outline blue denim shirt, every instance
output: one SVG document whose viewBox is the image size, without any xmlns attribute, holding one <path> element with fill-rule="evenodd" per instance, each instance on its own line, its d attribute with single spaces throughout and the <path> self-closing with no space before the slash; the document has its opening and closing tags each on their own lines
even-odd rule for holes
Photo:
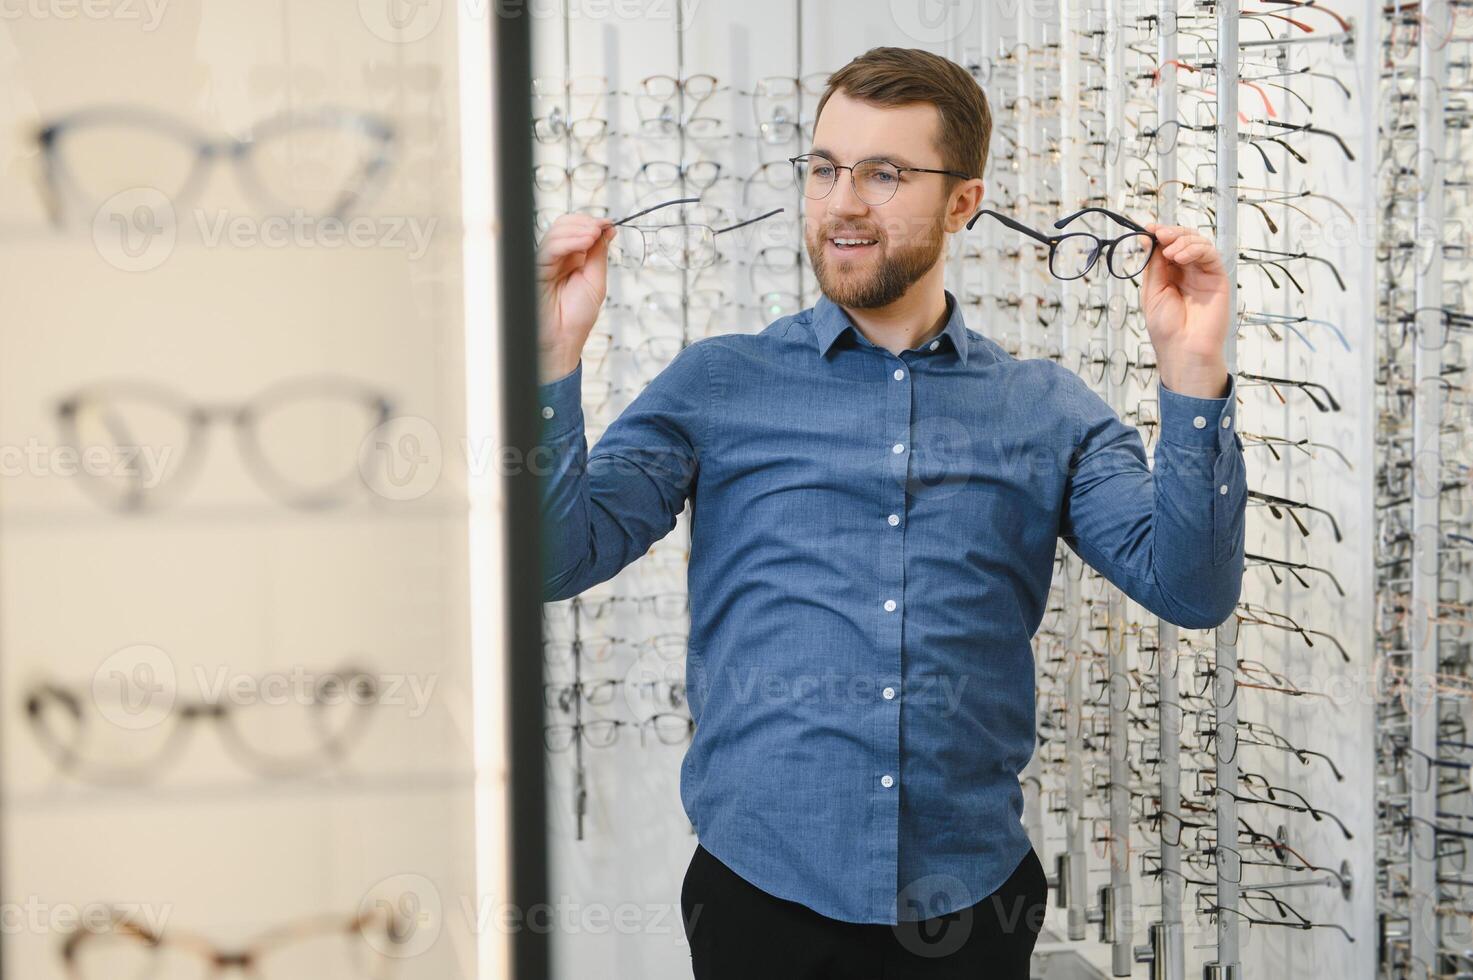
<svg viewBox="0 0 1473 980">
<path fill-rule="evenodd" d="M 1050 359 L 1019 359 L 966 325 L 954 295 L 946 293 L 950 318 L 937 338 L 897 355 L 870 343 L 829 298 L 753 333 L 709 336 L 684 347 L 587 450 L 580 404 L 581 369 L 541 386 L 545 600 L 566 599 L 610 578 L 671 530 L 690 497 L 688 704 L 697 725 L 680 773 L 681 800 L 703 846 L 756 887 L 837 920 L 889 924 L 943 914 L 976 903 L 1001 886 L 1028 853 L 1019 776 L 1035 746 L 1035 667 L 1030 640 L 1044 617 L 1058 538 L 1147 610 L 1185 628 L 1212 628 L 1233 613 L 1242 582 L 1246 488 L 1242 442 L 1234 430 L 1235 379 L 1224 398 L 1197 398 L 1160 388 L 1159 440 L 1149 467 L 1142 438 L 1078 376 Z"/>
</svg>

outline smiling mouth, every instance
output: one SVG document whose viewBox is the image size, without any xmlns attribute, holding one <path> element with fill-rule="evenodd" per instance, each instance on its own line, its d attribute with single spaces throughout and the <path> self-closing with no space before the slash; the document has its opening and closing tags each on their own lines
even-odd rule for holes
<svg viewBox="0 0 1473 980">
<path fill-rule="evenodd" d="M 829 245 L 838 252 L 847 254 L 860 253 L 871 249 L 877 245 L 877 240 L 865 238 L 840 236 L 827 239 Z"/>
</svg>

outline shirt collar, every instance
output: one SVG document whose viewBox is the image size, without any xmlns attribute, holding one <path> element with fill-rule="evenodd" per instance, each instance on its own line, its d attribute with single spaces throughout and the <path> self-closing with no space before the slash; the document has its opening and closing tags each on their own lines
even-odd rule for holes
<svg viewBox="0 0 1473 980">
<path fill-rule="evenodd" d="M 821 294 L 812 309 L 811 323 L 819 354 L 824 357 L 847 328 L 854 328 L 857 336 L 858 331 L 848 313 L 826 295 Z M 959 302 L 949 290 L 943 290 L 947 300 L 949 314 L 946 324 L 937 339 L 941 336 L 948 337 L 963 364 L 967 363 L 968 341 L 966 327 Z"/>
</svg>

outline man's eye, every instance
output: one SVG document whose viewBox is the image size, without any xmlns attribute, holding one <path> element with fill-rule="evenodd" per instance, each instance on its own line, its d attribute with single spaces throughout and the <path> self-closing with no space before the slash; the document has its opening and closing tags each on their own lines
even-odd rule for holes
<svg viewBox="0 0 1473 980">
<path fill-rule="evenodd" d="M 833 173 L 833 167 L 829 165 L 813 165 L 812 172 L 815 176 L 824 177 L 830 177 Z"/>
<path fill-rule="evenodd" d="M 879 170 L 872 173 L 871 178 L 884 182 L 889 182 L 897 179 L 898 174 L 883 170 Z"/>
</svg>

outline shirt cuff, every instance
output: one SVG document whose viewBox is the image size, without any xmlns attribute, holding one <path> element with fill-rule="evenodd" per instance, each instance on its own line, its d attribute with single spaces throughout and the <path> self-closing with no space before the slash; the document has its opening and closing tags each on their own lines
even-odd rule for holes
<svg viewBox="0 0 1473 980">
<path fill-rule="evenodd" d="M 552 381 L 538 384 L 538 398 L 542 429 L 542 442 L 546 444 L 558 441 L 582 429 L 581 381 L 583 364 L 580 357 L 578 364 L 570 373 Z"/>
<path fill-rule="evenodd" d="M 1173 391 L 1158 381 L 1160 412 L 1161 442 L 1198 449 L 1226 451 L 1232 447 L 1235 431 L 1236 374 L 1230 370 L 1228 392 L 1219 398 L 1206 398 L 1187 395 Z"/>
</svg>

